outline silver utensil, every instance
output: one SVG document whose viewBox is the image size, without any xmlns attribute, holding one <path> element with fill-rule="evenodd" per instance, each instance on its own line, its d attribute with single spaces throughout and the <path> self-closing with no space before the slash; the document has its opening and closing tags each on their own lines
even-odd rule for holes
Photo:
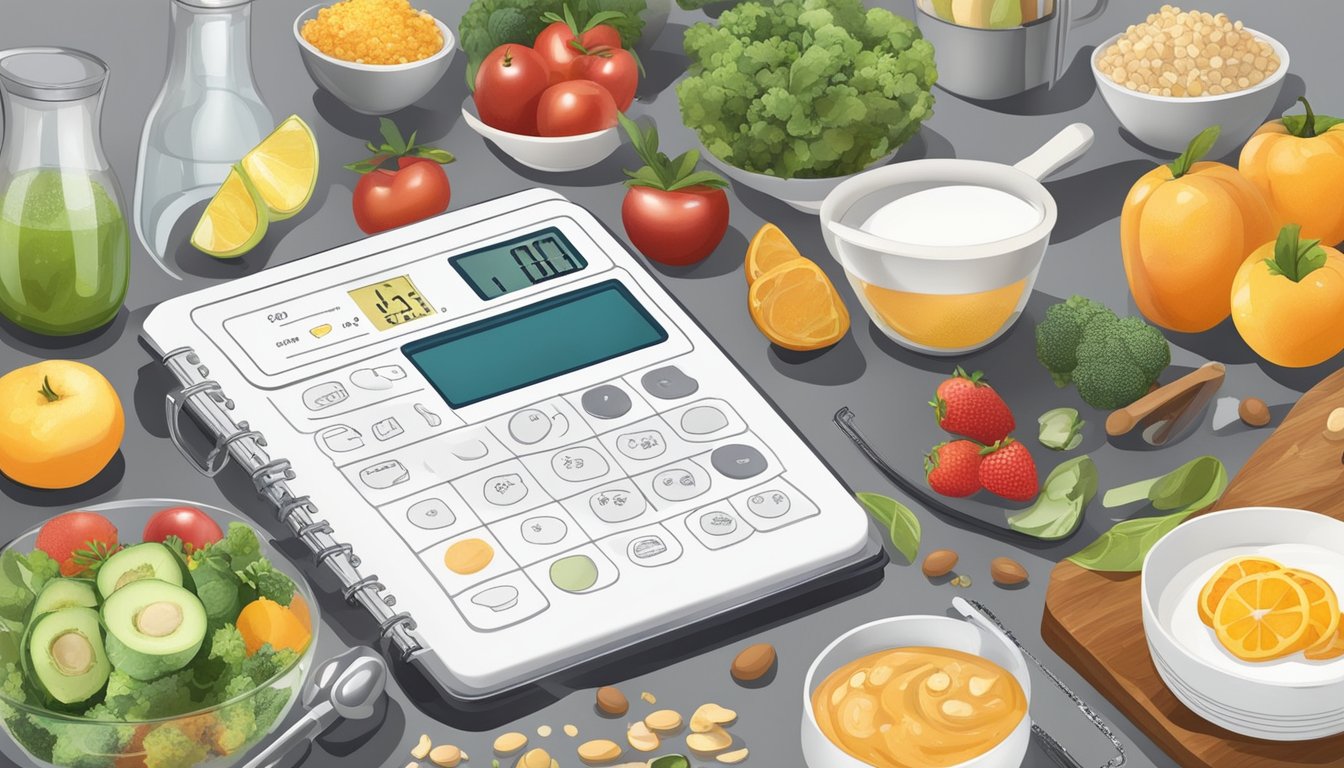
<svg viewBox="0 0 1344 768">
<path fill-rule="evenodd" d="M 274 768 L 291 749 L 301 743 L 309 742 L 343 719 L 360 720 L 372 717 L 377 703 L 384 693 L 388 675 L 386 661 L 369 647 L 353 648 L 326 661 L 315 671 L 312 680 L 303 692 L 302 703 L 309 710 L 298 721 L 248 763 L 243 768 Z"/>
</svg>

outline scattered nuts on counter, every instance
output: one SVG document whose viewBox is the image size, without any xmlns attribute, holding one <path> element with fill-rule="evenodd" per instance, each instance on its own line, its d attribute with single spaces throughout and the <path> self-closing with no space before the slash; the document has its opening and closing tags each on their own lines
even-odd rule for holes
<svg viewBox="0 0 1344 768">
<path fill-rule="evenodd" d="M 614 686 L 606 686 L 596 690 L 596 706 L 603 714 L 614 717 L 624 716 L 628 712 L 629 703 L 624 693 Z"/>
<path fill-rule="evenodd" d="M 432 747 L 432 743 L 428 735 L 422 734 L 419 738 L 418 744 L 411 751 L 411 756 L 418 760 L 425 759 L 429 754 Z"/>
<path fill-rule="evenodd" d="M 657 699 L 652 693 L 645 691 L 640 694 L 640 699 L 651 705 L 656 704 Z"/>
<path fill-rule="evenodd" d="M 691 733 L 687 736 L 686 741 L 688 748 L 699 754 L 706 755 L 712 755 L 723 752 L 732 746 L 732 737 L 722 726 L 714 725 L 708 731 Z"/>
<path fill-rule="evenodd" d="M 748 757 L 749 751 L 747 748 L 724 753 L 717 756 L 716 760 L 721 763 L 728 764 L 736 764 L 742 762 Z"/>
<path fill-rule="evenodd" d="M 1333 409 L 1328 416 L 1326 422 L 1325 437 L 1330 440 L 1335 441 L 1344 440 L 1344 407 Z"/>
<path fill-rule="evenodd" d="M 927 578 L 938 578 L 951 572 L 959 560 L 959 556 L 954 550 L 941 549 L 930 552 L 923 561 L 922 571 Z"/>
<path fill-rule="evenodd" d="M 558 768 L 558 762 L 552 758 L 545 749 L 535 748 L 524 754 L 517 764 L 517 768 Z"/>
<path fill-rule="evenodd" d="M 517 732 L 508 732 L 501 735 L 494 741 L 493 748 L 496 753 L 505 756 L 519 752 L 528 745 L 528 738 L 525 734 Z"/>
<path fill-rule="evenodd" d="M 622 752 L 621 747 L 613 741 L 605 739 L 598 739 L 586 742 L 579 746 L 577 752 L 580 759 L 590 765 L 605 763 L 619 758 Z"/>
<path fill-rule="evenodd" d="M 563 726 L 563 730 L 567 737 L 573 738 L 578 736 L 579 730 L 574 724 L 566 724 Z"/>
<path fill-rule="evenodd" d="M 1242 421 L 1249 426 L 1256 427 L 1261 427 L 1270 423 L 1271 415 L 1267 404 L 1261 398 L 1249 397 L 1241 400 L 1238 407 L 1238 414 Z"/>
<path fill-rule="evenodd" d="M 548 725 L 542 725 L 537 728 L 537 733 L 540 738 L 549 738 L 552 734 L 552 728 Z"/>
<path fill-rule="evenodd" d="M 773 645 L 766 643 L 760 643 L 749 646 L 736 655 L 732 663 L 730 671 L 732 678 L 742 682 L 753 682 L 765 676 L 775 664 L 777 657 L 776 651 Z"/>
<path fill-rule="evenodd" d="M 644 719 L 644 723 L 651 731 L 666 733 L 677 731 L 681 728 L 683 722 L 680 714 L 673 710 L 663 709 L 650 714 Z"/>
<path fill-rule="evenodd" d="M 699 733 L 709 732 L 716 726 L 728 725 L 736 721 L 737 713 L 713 703 L 707 703 L 698 708 L 690 718 L 690 728 L 692 732 Z"/>
<path fill-rule="evenodd" d="M 452 745 L 440 745 L 432 749 L 428 754 L 430 761 L 441 768 L 456 768 L 462 761 L 466 759 L 466 755 L 457 747 Z"/>
<path fill-rule="evenodd" d="M 659 748 L 661 742 L 659 736 L 652 731 L 644 722 L 640 721 L 629 726 L 627 733 L 627 740 L 632 748 L 641 752 L 651 752 Z"/>
<path fill-rule="evenodd" d="M 966 588 L 972 586 L 972 578 L 968 575 L 962 574 L 949 582 L 952 586 Z"/>
<path fill-rule="evenodd" d="M 1002 586 L 1012 586 L 1027 581 L 1029 575 L 1025 567 L 1015 560 L 1007 557 L 997 557 L 990 562 L 990 573 L 994 582 Z"/>
</svg>

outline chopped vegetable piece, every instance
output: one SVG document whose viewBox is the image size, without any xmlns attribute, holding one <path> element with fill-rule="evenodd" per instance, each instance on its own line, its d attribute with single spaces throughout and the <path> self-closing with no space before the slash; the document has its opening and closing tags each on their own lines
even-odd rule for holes
<svg viewBox="0 0 1344 768">
<path fill-rule="evenodd" d="M 1079 418 L 1079 413 L 1075 408 L 1054 408 L 1038 418 L 1039 432 L 1039 439 L 1042 445 L 1057 451 L 1066 451 L 1076 449 L 1082 442 L 1082 431 L 1086 422 Z"/>
<path fill-rule="evenodd" d="M 889 539 L 893 545 L 906 559 L 908 563 L 913 563 L 917 559 L 922 533 L 921 526 L 917 518 L 909 508 L 894 499 L 874 493 L 860 493 L 856 495 L 860 502 L 888 531 Z"/>
<path fill-rule="evenodd" d="M 1088 456 L 1084 455 L 1062 463 L 1049 474 L 1043 484 L 1041 493 L 1033 505 L 1006 518 L 1009 528 L 1043 540 L 1057 540 L 1067 537 L 1077 529 L 1087 506 L 1096 495 L 1098 488 L 1098 474 L 1094 461 Z"/>
<path fill-rule="evenodd" d="M 237 625 L 238 631 L 242 637 L 249 655 L 256 654 L 265 644 L 280 650 L 290 650 L 300 654 L 307 646 L 312 635 L 300 619 L 287 607 L 265 598 L 260 598 L 246 605 L 238 616 Z"/>
</svg>

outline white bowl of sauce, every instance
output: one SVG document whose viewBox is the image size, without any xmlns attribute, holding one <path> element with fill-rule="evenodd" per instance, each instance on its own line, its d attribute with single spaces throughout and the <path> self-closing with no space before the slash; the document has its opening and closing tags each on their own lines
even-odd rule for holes
<svg viewBox="0 0 1344 768">
<path fill-rule="evenodd" d="M 967 621 L 943 616 L 917 615 L 880 620 L 856 628 L 840 636 L 819 655 L 808 671 L 803 689 L 802 750 L 808 768 L 1019 768 L 1028 749 L 1031 729 L 1029 709 L 1031 684 L 1025 659 L 1015 646 Z"/>
</svg>

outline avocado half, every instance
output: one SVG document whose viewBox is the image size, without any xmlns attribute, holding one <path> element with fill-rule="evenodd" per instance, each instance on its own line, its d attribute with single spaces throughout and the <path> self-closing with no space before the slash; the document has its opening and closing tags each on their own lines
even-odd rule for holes
<svg viewBox="0 0 1344 768">
<path fill-rule="evenodd" d="M 106 631 L 106 656 L 116 668 L 135 679 L 148 681 L 181 669 L 191 661 L 203 644 L 208 626 L 206 612 L 202 603 L 193 593 L 175 584 L 155 579 L 139 579 L 123 585 L 108 597 L 102 606 L 102 623 Z"/>
<path fill-rule="evenodd" d="M 153 579 L 179 586 L 187 584 L 188 570 L 181 558 L 165 545 L 155 542 L 148 542 L 123 549 L 112 555 L 98 568 L 97 587 L 102 598 L 106 599 L 119 589 L 137 580 Z"/>
<path fill-rule="evenodd" d="M 57 578 L 48 582 L 37 596 L 31 610 L 31 615 L 35 617 L 47 613 L 71 607 L 97 608 L 99 598 L 93 582 L 87 579 Z"/>
<path fill-rule="evenodd" d="M 87 607 L 69 607 L 39 615 L 31 622 L 23 640 L 22 657 L 27 676 L 43 697 L 53 704 L 74 707 L 82 704 L 100 693 L 106 684 L 112 668 L 102 638 L 97 611 Z"/>
</svg>

